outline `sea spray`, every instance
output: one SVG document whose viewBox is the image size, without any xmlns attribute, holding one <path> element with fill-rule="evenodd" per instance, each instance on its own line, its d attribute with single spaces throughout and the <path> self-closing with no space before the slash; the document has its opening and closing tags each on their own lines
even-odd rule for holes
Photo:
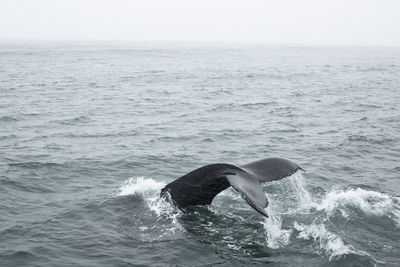
<svg viewBox="0 0 400 267">
<path fill-rule="evenodd" d="M 324 254 L 328 256 L 330 261 L 335 257 L 355 252 L 353 247 L 350 245 L 345 245 L 342 239 L 338 236 L 334 234 L 327 230 L 324 224 L 312 224 L 308 225 L 295 222 L 293 227 L 299 232 L 297 238 L 308 240 L 312 240 L 314 247 L 316 247 L 318 254 Z"/>
<path fill-rule="evenodd" d="M 294 195 L 297 199 L 297 208 L 299 209 L 303 209 L 311 206 L 313 202 L 313 201 L 312 197 L 310 193 L 306 188 L 304 178 L 301 173 L 297 172 L 288 179 L 295 193 Z"/>
<path fill-rule="evenodd" d="M 342 214 L 348 214 L 345 210 L 346 207 L 354 207 L 358 209 L 368 216 L 388 216 L 393 218 L 398 224 L 400 216 L 400 206 L 396 199 L 386 194 L 374 191 L 365 190 L 360 188 L 355 189 L 339 190 L 334 190 L 327 193 L 320 203 L 315 203 L 316 210 L 324 210 L 329 215 L 333 215 L 335 210 L 343 210 Z M 348 215 L 344 216 L 348 218 Z"/>
<path fill-rule="evenodd" d="M 119 187 L 118 191 L 118 195 L 121 196 L 131 195 L 135 194 L 148 195 L 154 195 L 154 191 L 159 193 L 162 188 L 167 184 L 163 182 L 154 181 L 156 180 L 150 178 L 138 177 L 134 177 L 127 180 Z"/>
<path fill-rule="evenodd" d="M 268 247 L 276 249 L 277 248 L 285 246 L 289 243 L 289 239 L 292 231 L 291 229 L 285 230 L 287 229 L 282 229 L 282 218 L 277 210 L 279 207 L 274 205 L 270 205 L 267 209 L 267 214 L 268 212 L 269 217 L 264 219 L 263 225 L 266 233 L 267 239 L 266 239 Z"/>
<path fill-rule="evenodd" d="M 282 223 L 283 215 L 294 213 L 301 207 L 306 207 L 313 201 L 310 194 L 305 187 L 304 178 L 300 173 L 296 173 L 287 179 L 275 182 L 279 187 L 281 191 L 287 191 L 291 192 L 290 196 L 290 200 L 274 194 L 270 196 L 269 206 L 267 208 L 267 212 L 270 218 L 265 218 L 263 224 L 266 234 L 267 246 L 274 249 L 286 246 L 290 243 L 290 237 L 293 229 L 282 229 Z"/>
<path fill-rule="evenodd" d="M 157 217 L 161 218 L 165 218 L 169 220 L 174 227 L 164 227 L 165 230 L 163 235 L 168 232 L 174 232 L 181 227 L 178 221 L 178 217 L 181 213 L 181 211 L 177 209 L 166 199 L 160 196 L 160 191 L 167 183 L 157 181 L 151 178 L 139 177 L 134 177 L 129 179 L 122 184 L 118 190 L 118 196 L 135 195 L 140 195 L 145 201 L 149 210 L 154 213 Z M 142 229 L 147 231 L 147 226 L 143 226 Z"/>
</svg>

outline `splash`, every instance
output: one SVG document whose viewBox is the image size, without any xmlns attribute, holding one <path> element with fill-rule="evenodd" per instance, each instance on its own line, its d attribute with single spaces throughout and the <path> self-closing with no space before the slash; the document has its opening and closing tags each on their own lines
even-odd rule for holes
<svg viewBox="0 0 400 267">
<path fill-rule="evenodd" d="M 344 241 L 342 236 L 327 229 L 327 226 L 332 216 L 338 211 L 346 218 L 352 214 L 347 212 L 349 207 L 357 208 L 367 215 L 382 216 L 387 216 L 400 222 L 400 199 L 378 192 L 365 190 L 360 188 L 343 190 L 331 190 L 321 197 L 313 196 L 307 188 L 304 178 L 299 172 L 286 179 L 272 183 L 268 188 L 272 191 L 268 196 L 270 199 L 270 206 L 266 209 L 270 217 L 265 219 L 263 224 L 266 236 L 266 242 L 268 247 L 275 249 L 290 245 L 292 238 L 294 238 L 312 241 L 312 247 L 315 253 L 325 255 L 329 257 L 329 261 L 348 254 L 367 256 L 377 262 L 379 262 L 366 252 L 357 249 Z M 313 222 L 306 222 L 313 218 Z M 292 221 L 291 218 L 296 218 L 296 221 Z M 299 219 L 304 222 L 298 222 Z"/>
<path fill-rule="evenodd" d="M 293 209 L 290 209 L 285 213 L 283 207 L 279 207 L 280 214 L 310 214 L 315 211 L 323 211 L 328 216 L 334 216 L 336 211 L 339 211 L 342 216 L 347 219 L 350 219 L 349 208 L 356 208 L 368 216 L 386 216 L 395 221 L 396 225 L 400 227 L 400 198 L 387 195 L 388 194 L 367 190 L 360 188 L 338 189 L 334 189 L 328 192 L 321 198 L 313 197 L 311 193 L 307 190 L 303 176 L 299 173 L 298 173 L 288 178 L 284 188 L 282 189 L 291 194 L 285 197 L 286 202 L 288 197 L 295 206 Z"/>
<path fill-rule="evenodd" d="M 382 216 L 387 215 L 395 220 L 400 227 L 400 206 L 396 198 L 393 198 L 386 194 L 378 192 L 365 190 L 357 187 L 356 189 L 336 190 L 329 192 L 320 203 L 315 203 L 316 210 L 325 210 L 329 215 L 333 214 L 335 210 L 340 210 L 344 217 L 348 218 L 348 215 L 344 208 L 349 207 L 355 207 L 367 215 Z"/>
<path fill-rule="evenodd" d="M 357 254 L 354 249 L 351 245 L 345 245 L 342 239 L 338 236 L 332 233 L 326 229 L 325 225 L 321 224 L 312 224 L 308 225 L 295 222 L 294 227 L 299 233 L 297 238 L 308 240 L 312 239 L 317 247 L 318 254 L 322 254 L 329 255 L 329 262 L 335 257 L 344 255 L 352 253 Z"/>
<path fill-rule="evenodd" d="M 347 254 L 368 256 L 378 262 L 366 252 L 357 249 L 344 241 L 343 236 L 328 227 L 331 217 L 338 215 L 337 211 L 341 211 L 343 216 L 352 216 L 352 212 L 348 212 L 350 207 L 358 209 L 368 216 L 388 216 L 400 222 L 399 199 L 386 194 L 359 188 L 327 191 L 322 197 L 313 196 L 308 189 L 304 178 L 299 172 L 286 179 L 266 185 L 267 191 L 271 192 L 268 196 L 271 205 L 266 209 L 270 217 L 263 220 L 262 224 L 264 229 L 266 245 L 270 248 L 275 249 L 289 246 L 295 239 L 310 240 L 310 247 L 314 253 L 327 256 L 331 261 Z M 160 190 L 164 187 L 166 183 L 157 181 L 151 178 L 137 177 L 129 179 L 122 184 L 118 191 L 118 196 L 135 195 L 141 196 L 146 204 L 149 210 L 156 218 L 154 225 L 147 222 L 138 222 L 143 239 L 158 233 L 158 239 L 168 235 L 168 238 L 179 229 L 183 229 L 178 220 L 181 211 L 177 210 L 167 201 L 159 197 Z M 232 190 L 226 190 L 216 199 L 215 206 L 222 205 L 227 201 L 238 198 L 238 194 Z M 313 222 L 309 221 L 310 217 L 314 217 Z M 295 222 L 292 218 L 296 218 Z"/>
<path fill-rule="evenodd" d="M 171 228 L 166 227 L 162 227 L 165 234 L 174 232 L 181 227 L 177 219 L 181 212 L 178 210 L 169 202 L 164 198 L 160 198 L 160 191 L 167 183 L 157 181 L 151 178 L 137 177 L 133 177 L 124 182 L 118 190 L 118 196 L 137 195 L 141 196 L 144 200 L 148 208 L 152 213 L 156 215 L 158 219 L 165 219 L 171 223 L 173 227 Z M 148 229 L 147 225 L 140 230 L 146 230 Z"/>
<path fill-rule="evenodd" d="M 281 195 L 273 195 L 269 196 L 271 199 L 267 211 L 269 218 L 265 218 L 263 225 L 266 235 L 267 246 L 274 249 L 286 246 L 290 243 L 290 237 L 294 229 L 284 229 L 282 226 L 282 216 L 287 214 L 294 213 L 297 208 L 293 209 L 292 205 L 287 205 L 287 203 L 294 203 L 302 207 L 308 206 L 311 201 L 311 196 L 305 187 L 304 178 L 300 173 L 296 173 L 284 181 L 278 181 L 277 183 L 282 191 L 288 190 L 291 192 L 290 196 L 292 201 L 283 200 L 278 197 Z"/>
<path fill-rule="evenodd" d="M 166 184 L 162 182 L 158 182 L 151 178 L 138 177 L 134 177 L 129 179 L 123 183 L 119 190 L 118 196 L 123 196 L 136 194 L 147 195 L 152 194 L 156 191 L 160 191 Z"/>
<path fill-rule="evenodd" d="M 304 178 L 301 174 L 301 173 L 297 172 L 288 179 L 291 185 L 291 186 L 294 190 L 294 195 L 297 200 L 296 202 L 298 206 L 298 208 L 302 209 L 310 207 L 311 204 L 312 206 L 313 200 L 310 193 L 306 188 Z"/>
<path fill-rule="evenodd" d="M 267 209 L 268 218 L 265 218 L 263 226 L 267 236 L 267 246 L 274 249 L 279 248 L 285 246 L 289 244 L 289 240 L 292 230 L 290 229 L 287 230 L 282 228 L 282 218 L 276 211 L 277 207 L 269 206 Z"/>
</svg>

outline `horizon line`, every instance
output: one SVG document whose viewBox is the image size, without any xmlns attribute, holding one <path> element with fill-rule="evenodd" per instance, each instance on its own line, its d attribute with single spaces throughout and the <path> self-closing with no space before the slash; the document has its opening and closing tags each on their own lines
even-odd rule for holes
<svg viewBox="0 0 400 267">
<path fill-rule="evenodd" d="M 39 43 L 68 43 L 70 44 L 74 43 L 101 44 L 114 44 L 118 43 L 123 44 L 159 45 L 180 45 L 182 46 L 189 45 L 220 46 L 225 45 L 229 46 L 256 47 L 275 47 L 279 46 L 294 47 L 344 47 L 387 48 L 400 48 L 400 45 L 369 44 L 357 44 L 335 43 L 312 43 L 298 42 L 300 43 L 292 42 L 267 42 L 261 41 L 259 42 L 255 41 L 251 42 L 241 41 L 221 41 L 215 40 L 211 41 L 199 40 L 145 40 L 123 39 L 104 39 L 100 38 L 92 39 L 66 38 L 0 38 L 0 44 L 9 43 L 19 43 L 28 42 L 32 44 Z"/>
</svg>

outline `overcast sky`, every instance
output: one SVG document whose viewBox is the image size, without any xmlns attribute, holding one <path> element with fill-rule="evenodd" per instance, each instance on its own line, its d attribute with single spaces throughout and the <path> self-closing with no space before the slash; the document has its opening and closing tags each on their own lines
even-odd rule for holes
<svg viewBox="0 0 400 267">
<path fill-rule="evenodd" d="M 400 46 L 400 0 L 246 0 L 102 0 L 0 0 L 0 39 L 69 40 L 122 40 L 145 41 L 172 41 L 233 42 L 279 44 L 363 45 Z"/>
</svg>

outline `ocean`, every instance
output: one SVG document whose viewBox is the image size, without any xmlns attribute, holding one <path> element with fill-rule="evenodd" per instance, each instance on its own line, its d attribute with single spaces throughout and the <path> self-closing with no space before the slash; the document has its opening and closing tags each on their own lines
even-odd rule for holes
<svg viewBox="0 0 400 267">
<path fill-rule="evenodd" d="M 326 266 L 400 266 L 400 48 L 380 47 L 340 47 L 173 44 L 25 42 L 0 43 L 0 266 Z M 268 157 L 280 157 L 292 160 L 306 170 L 279 181 L 262 185 L 270 204 L 266 210 L 270 217 L 266 218 L 255 212 L 234 189 L 225 190 L 215 198 L 212 204 L 183 211 L 159 197 L 161 188 L 175 179 L 199 167 L 213 163 L 243 164 Z"/>
</svg>

